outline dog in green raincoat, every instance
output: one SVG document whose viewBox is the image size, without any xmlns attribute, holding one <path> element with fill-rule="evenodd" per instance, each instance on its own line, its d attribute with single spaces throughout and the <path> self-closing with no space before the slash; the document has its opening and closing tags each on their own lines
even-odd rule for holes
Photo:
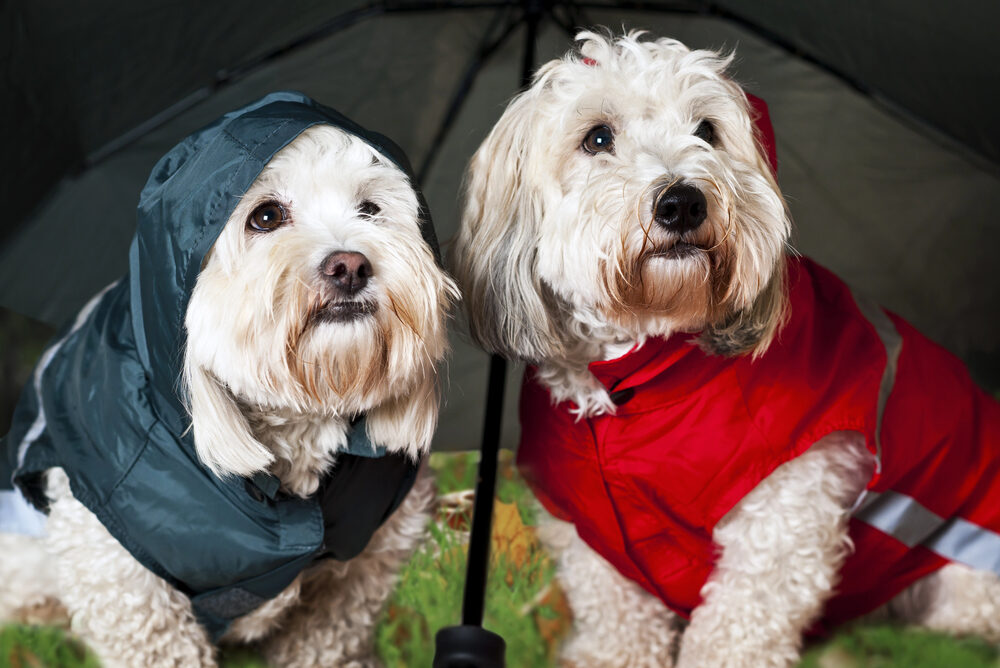
<svg viewBox="0 0 1000 668">
<path fill-rule="evenodd" d="M 142 193 L 127 274 L 88 303 L 42 355 L 0 450 L 0 563 L 0 614 L 9 619 L 45 601 L 58 601 L 70 613 L 74 627 L 109 666 L 212 666 L 217 642 L 258 643 L 273 666 L 370 665 L 374 619 L 392 588 L 397 571 L 422 537 L 432 499 L 431 484 L 419 468 L 437 423 L 437 366 L 447 352 L 445 320 L 458 291 L 442 269 L 430 218 L 404 155 L 393 143 L 297 93 L 275 93 L 223 117 L 180 143 L 157 163 Z"/>
</svg>

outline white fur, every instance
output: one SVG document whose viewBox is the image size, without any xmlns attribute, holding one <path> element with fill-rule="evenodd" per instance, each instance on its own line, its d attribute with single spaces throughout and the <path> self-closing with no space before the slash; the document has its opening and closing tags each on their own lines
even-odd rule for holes
<svg viewBox="0 0 1000 668">
<path fill-rule="evenodd" d="M 676 41 L 642 42 L 634 35 L 615 42 L 584 32 L 580 52 L 541 66 L 531 88 L 513 101 L 471 161 L 463 220 L 454 251 L 456 270 L 462 283 L 474 336 L 489 350 L 539 363 L 541 377 L 559 400 L 571 399 L 585 415 L 614 410 L 603 389 L 586 370 L 586 362 L 605 357 L 605 347 L 640 341 L 648 335 L 697 330 L 721 314 L 737 315 L 751 312 L 766 286 L 782 287 L 782 255 L 790 225 L 783 199 L 755 144 L 747 102 L 739 86 L 722 75 L 729 59 L 707 51 L 691 51 Z M 680 263 L 649 255 L 679 240 L 652 222 L 652 206 L 658 187 L 682 181 L 701 188 L 709 202 L 709 220 L 686 238 L 707 250 Z M 615 132 L 615 154 L 589 155 L 579 147 L 589 128 L 607 123 Z M 715 150 L 692 134 L 702 119 L 712 119 L 726 150 Z M 763 317 L 769 323 L 761 344 L 765 346 L 780 319 L 784 302 L 778 299 Z M 583 64 L 581 56 L 596 59 L 598 66 Z"/>
<path fill-rule="evenodd" d="M 668 609 L 636 583 L 624 577 L 609 563 L 586 545 L 570 524 L 547 517 L 538 530 L 540 539 L 548 551 L 556 557 L 559 580 L 564 589 L 573 613 L 574 627 L 561 650 L 561 659 L 571 666 L 592 667 L 627 665 L 636 668 L 658 668 L 670 664 L 675 653 L 682 619 Z"/>
<path fill-rule="evenodd" d="M 346 430 L 352 417 L 365 411 L 370 437 L 389 450 L 417 456 L 428 451 L 438 412 L 437 366 L 447 351 L 445 319 L 458 290 L 438 265 L 418 229 L 418 198 L 404 173 L 362 141 L 330 126 L 316 126 L 306 131 L 274 157 L 240 201 L 205 261 L 186 313 L 187 344 L 183 378 L 199 457 L 217 475 L 245 475 L 266 469 L 279 477 L 284 492 L 307 497 L 346 445 Z M 0 554 L 0 581 L 22 583 L 0 597 L 0 611 L 9 619 L 38 599 L 57 598 L 70 612 L 73 627 L 97 652 L 105 666 L 215 666 L 215 648 L 195 620 L 189 599 L 138 563 L 72 494 L 65 473 L 55 468 L 48 473 L 48 493 L 52 501 L 45 544 L 36 539 L 29 552 Z M 233 623 L 224 642 L 259 642 L 275 666 L 375 666 L 372 634 L 379 610 L 389 595 L 399 568 L 421 539 L 434 493 L 424 470 L 410 494 L 357 558 L 345 563 L 325 559 L 307 568 L 281 595 Z M 334 251 L 361 252 L 369 259 L 374 274 L 358 297 L 374 304 L 371 314 L 346 322 L 319 321 L 311 317 L 326 303 L 338 299 L 320 273 L 321 262 Z M 246 219 L 261 202 L 280 201 L 292 220 L 272 232 L 249 231 Z M 367 200 L 381 209 L 372 217 L 358 208 Z M 23 578 L 26 568 L 53 577 Z"/>
<path fill-rule="evenodd" d="M 784 254 L 791 227 L 784 201 L 754 134 L 750 108 L 742 89 L 725 74 L 732 57 L 693 49 L 671 39 L 647 40 L 635 32 L 615 39 L 583 31 L 578 51 L 540 67 L 530 89 L 515 98 L 470 162 L 463 219 L 452 257 L 465 296 L 472 334 L 485 349 L 532 362 L 555 401 L 572 400 L 580 418 L 615 412 L 606 390 L 587 369 L 591 361 L 616 357 L 650 336 L 699 331 L 699 344 L 710 352 L 729 355 L 763 353 L 782 323 L 785 313 Z M 713 532 L 722 553 L 682 636 L 680 619 L 637 585 L 624 579 L 576 536 L 547 541 L 558 554 L 559 574 L 574 612 L 576 628 L 562 656 L 576 666 L 779 667 L 797 662 L 802 634 L 818 618 L 837 581 L 838 571 L 851 547 L 846 528 L 850 510 L 868 480 L 873 462 L 859 433 L 833 433 L 775 471 L 726 515 Z M 1000 617 L 1000 578 L 951 565 L 908 591 L 890 608 L 905 619 L 950 632 L 972 632 L 996 639 Z M 680 236 L 653 221 L 656 192 L 678 182 L 694 186 L 705 195 L 708 211 L 705 224 Z M 606 124 L 614 132 L 614 152 L 587 152 L 582 144 L 590 129 Z M 697 246 L 697 251 L 675 259 L 661 255 L 681 240 Z M 702 120 L 714 125 L 714 143 L 694 134 Z"/>
</svg>

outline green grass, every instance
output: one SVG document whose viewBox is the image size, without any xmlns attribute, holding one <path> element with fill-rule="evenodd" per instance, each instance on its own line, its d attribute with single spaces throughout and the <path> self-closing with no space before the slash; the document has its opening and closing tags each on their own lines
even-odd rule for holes
<svg viewBox="0 0 1000 668">
<path fill-rule="evenodd" d="M 533 534 L 534 506 L 530 493 L 514 472 L 507 452 L 500 466 L 497 496 L 508 507 L 499 507 L 496 523 L 502 535 L 492 558 L 484 626 L 505 637 L 510 668 L 544 668 L 555 665 L 554 654 L 569 621 L 559 591 L 552 585 L 553 565 L 539 548 Z M 462 528 L 467 527 L 467 516 L 431 524 L 429 541 L 402 570 L 400 583 L 376 629 L 376 646 L 387 668 L 426 668 L 431 666 L 437 629 L 459 623 L 466 562 Z M 808 649 L 799 668 L 1000 668 L 997 649 L 977 639 L 956 639 L 926 632 L 889 626 L 857 626 L 843 630 L 827 642 Z M 81 645 L 57 628 L 8 627 L 0 632 L 0 667 L 29 668 L 96 668 L 97 662 Z M 430 458 L 441 494 L 471 488 L 475 484 L 477 459 L 475 454 L 446 455 L 436 454 Z M 227 651 L 222 658 L 224 668 L 267 668 L 250 650 Z"/>
<path fill-rule="evenodd" d="M 924 631 L 886 626 L 860 626 L 843 630 L 830 641 L 809 651 L 804 656 L 799 668 L 1000 668 L 997 648 L 977 638 L 966 638 L 958 639 Z"/>
<path fill-rule="evenodd" d="M 451 532 L 435 530 L 430 548 L 419 553 L 410 563 L 403 575 L 405 586 L 400 588 L 390 605 L 389 612 L 377 630 L 379 652 L 387 666 L 431 666 L 434 651 L 433 636 L 439 628 L 460 623 L 461 600 L 465 569 L 465 553 Z M 541 636 L 536 621 L 537 617 L 550 618 L 556 615 L 550 608 L 530 605 L 551 577 L 551 566 L 536 559 L 525 566 L 513 567 L 505 557 L 494 559 L 493 574 L 505 573 L 509 568 L 519 575 L 509 579 L 494 577 L 489 583 L 484 626 L 506 638 L 509 666 L 543 666 L 549 663 L 548 645 Z M 435 556 L 439 549 L 441 558 Z"/>
<path fill-rule="evenodd" d="M 459 624 L 466 565 L 466 553 L 458 532 L 445 525 L 431 524 L 431 540 L 414 557 L 401 574 L 401 582 L 377 631 L 377 647 L 387 666 L 431 666 L 434 650 L 434 634 L 439 628 Z M 553 578 L 553 565 L 534 541 L 532 535 L 515 537 L 525 551 L 519 556 L 493 551 L 483 626 L 505 637 L 508 665 L 525 667 L 552 665 L 552 638 L 544 638 L 541 628 L 550 629 L 558 614 L 550 601 L 541 601 Z M 431 460 L 441 494 L 473 487 L 476 476 L 475 456 L 434 456 Z M 515 504 L 523 521 L 531 519 L 529 491 L 516 480 L 508 460 L 501 468 L 496 495 L 501 502 Z"/>
<path fill-rule="evenodd" d="M 15 668 L 65 667 L 80 668 L 98 668 L 99 664 L 94 656 L 78 641 L 67 636 L 62 629 L 48 627 L 8 626 L 0 634 L 0 665 Z"/>
</svg>

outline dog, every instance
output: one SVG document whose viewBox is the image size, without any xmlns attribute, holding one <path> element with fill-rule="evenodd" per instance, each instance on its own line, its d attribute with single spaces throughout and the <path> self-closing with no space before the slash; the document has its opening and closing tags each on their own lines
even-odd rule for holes
<svg viewBox="0 0 1000 668">
<path fill-rule="evenodd" d="M 553 520 L 543 531 L 573 612 L 576 629 L 562 647 L 562 659 L 571 666 L 778 667 L 797 662 L 804 635 L 863 614 L 889 614 L 936 630 L 978 634 L 1000 643 L 1000 470 L 1000 408 L 970 381 L 956 359 L 912 330 L 904 321 L 856 296 L 826 269 L 789 252 L 790 216 L 774 176 L 773 141 L 764 111 L 725 72 L 733 56 L 689 48 L 674 40 L 580 32 L 578 49 L 539 68 L 529 89 L 514 98 L 469 163 L 462 223 L 451 254 L 474 340 L 489 351 L 530 363 L 521 392 L 519 467 Z"/>
<path fill-rule="evenodd" d="M 18 410 L 7 448 L 23 512 L 26 499 L 47 510 L 41 536 L 3 535 L 1 612 L 9 619 L 56 601 L 66 608 L 73 626 L 106 666 L 214 666 L 216 644 L 254 643 L 273 666 L 375 666 L 373 634 L 379 611 L 392 591 L 399 569 L 423 537 L 433 498 L 431 479 L 418 465 L 430 446 L 438 414 L 438 365 L 447 353 L 446 320 L 458 291 L 442 267 L 431 222 L 402 152 L 392 143 L 298 93 L 275 93 L 224 117 L 181 143 L 158 163 L 143 193 L 128 275 L 91 300 L 60 340 L 46 351 Z M 4 507 L 16 505 L 8 490 Z"/>
</svg>

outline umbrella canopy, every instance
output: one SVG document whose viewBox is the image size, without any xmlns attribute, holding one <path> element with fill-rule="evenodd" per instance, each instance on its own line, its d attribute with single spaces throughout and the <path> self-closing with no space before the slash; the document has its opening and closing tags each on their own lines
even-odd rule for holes
<svg viewBox="0 0 1000 668">
<path fill-rule="evenodd" d="M 526 40 L 525 14 L 540 18 L 534 59 L 538 64 L 570 50 L 575 25 L 641 28 L 703 48 L 736 50 L 733 77 L 769 103 L 777 137 L 779 177 L 798 229 L 794 244 L 964 358 L 984 383 L 1000 387 L 1000 285 L 994 269 L 1000 218 L 1000 128 L 992 118 L 1000 95 L 1000 45 L 991 33 L 1000 22 L 1000 4 L 981 2 L 938 3 L 896 0 L 862 3 L 761 0 L 628 4 L 471 0 L 352 2 L 243 2 L 236 8 L 189 0 L 132 4 L 101 0 L 70 8 L 33 0 L 10 0 L 1 12 L 8 102 L 0 110 L 7 167 L 0 186 L 14 213 L 0 230 L 0 306 L 55 324 L 72 315 L 88 297 L 124 272 L 139 192 L 154 162 L 182 137 L 222 114 L 276 89 L 296 89 L 393 138 L 409 155 L 419 174 L 442 241 L 456 232 L 462 170 L 518 87 Z M 458 324 L 437 448 L 476 448 L 483 411 L 487 357 L 462 338 Z M 515 381 L 509 383 L 504 443 L 515 443 Z"/>
</svg>

